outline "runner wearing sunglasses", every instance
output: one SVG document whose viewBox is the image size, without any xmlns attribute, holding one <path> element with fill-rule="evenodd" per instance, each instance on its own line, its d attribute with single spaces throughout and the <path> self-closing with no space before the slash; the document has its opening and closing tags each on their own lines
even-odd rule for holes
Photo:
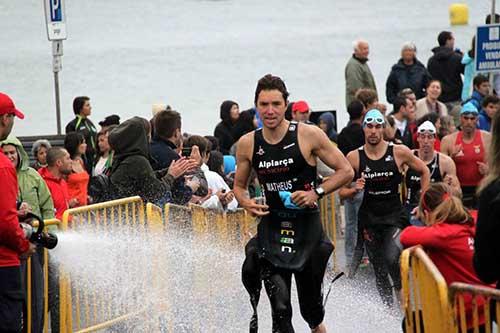
<svg viewBox="0 0 500 333">
<path fill-rule="evenodd" d="M 431 183 L 445 181 L 455 192 L 456 195 L 461 193 L 460 185 L 456 176 L 456 168 L 452 159 L 448 156 L 439 152 L 435 151 L 434 147 L 437 135 L 436 127 L 429 121 L 425 121 L 417 128 L 417 140 L 420 148 L 413 150 L 413 154 L 425 163 L 430 173 L 430 179 Z M 413 170 L 409 169 L 405 175 L 405 185 L 406 190 L 405 201 L 405 207 L 407 212 L 410 217 L 410 223 L 414 225 L 423 225 L 423 223 L 415 217 L 415 209 L 419 203 L 421 191 L 420 175 Z"/>
<path fill-rule="evenodd" d="M 460 131 L 452 133 L 444 137 L 441 143 L 441 152 L 451 157 L 455 163 L 457 172 L 457 176 L 460 183 L 463 196 L 462 200 L 465 206 L 469 208 L 476 208 L 477 204 L 476 194 L 476 188 L 488 171 L 485 152 L 489 149 L 491 138 L 489 133 L 476 128 L 479 113 L 476 107 L 470 102 L 463 105 L 460 114 Z"/>
<path fill-rule="evenodd" d="M 383 132 L 385 124 L 385 117 L 377 110 L 373 109 L 367 112 L 363 121 L 363 128 L 365 136 L 365 144 L 358 149 L 350 152 L 347 157 L 355 172 L 359 188 L 364 188 L 364 197 L 358 213 L 358 239 L 355 254 L 356 259 L 362 257 L 363 241 L 367 250 L 370 261 L 373 265 L 376 279 L 376 285 L 383 302 L 390 307 L 393 303 L 393 295 L 392 286 L 397 292 L 398 299 L 401 288 L 401 280 L 399 266 L 399 257 L 402 249 L 396 240 L 401 230 L 409 225 L 408 217 L 401 201 L 400 187 L 403 179 L 402 170 L 406 167 L 413 170 L 421 176 L 421 188 L 427 188 L 429 181 L 429 171 L 425 164 L 414 155 L 409 148 L 403 145 L 394 145 L 383 140 Z"/>
</svg>

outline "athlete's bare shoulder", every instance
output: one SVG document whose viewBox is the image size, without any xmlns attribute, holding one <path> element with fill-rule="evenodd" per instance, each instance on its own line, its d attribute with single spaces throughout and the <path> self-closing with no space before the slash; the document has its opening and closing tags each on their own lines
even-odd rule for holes
<svg viewBox="0 0 500 333">
<path fill-rule="evenodd" d="M 481 135 L 483 140 L 485 139 L 490 140 L 491 138 L 491 133 L 488 132 L 483 130 L 480 130 Z"/>
<path fill-rule="evenodd" d="M 358 171 L 359 167 L 359 149 L 355 149 L 351 151 L 345 156 L 355 171 Z"/>
<path fill-rule="evenodd" d="M 408 154 L 412 155 L 413 154 L 412 150 L 405 145 L 403 144 L 394 144 L 393 149 L 395 154 L 408 155 Z"/>
<path fill-rule="evenodd" d="M 252 131 L 252 132 L 247 133 L 240 138 L 237 144 L 237 156 L 241 158 L 241 157 L 245 157 L 250 159 L 253 153 L 254 138 L 255 132 L 256 131 Z"/>
<path fill-rule="evenodd" d="M 458 131 L 451 133 L 447 135 L 442 138 L 441 143 L 443 143 L 454 142 L 456 139 L 458 132 Z"/>
<path fill-rule="evenodd" d="M 302 123 L 298 123 L 298 135 L 302 138 L 306 138 L 308 144 L 312 147 L 319 147 L 322 143 L 330 141 L 322 129 L 316 126 L 317 125 Z"/>
<path fill-rule="evenodd" d="M 440 152 L 435 152 L 439 155 L 440 163 L 454 163 L 453 159 L 449 156 L 445 154 Z"/>
</svg>

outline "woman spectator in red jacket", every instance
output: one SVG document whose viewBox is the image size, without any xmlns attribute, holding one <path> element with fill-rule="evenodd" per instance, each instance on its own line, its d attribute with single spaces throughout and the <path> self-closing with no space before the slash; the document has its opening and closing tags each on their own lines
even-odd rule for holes
<svg viewBox="0 0 500 333">
<path fill-rule="evenodd" d="M 426 251 L 449 285 L 454 282 L 460 282 L 491 287 L 481 282 L 474 271 L 472 261 L 474 250 L 475 220 L 469 211 L 465 208 L 458 197 L 451 195 L 451 189 L 446 183 L 432 183 L 421 197 L 418 214 L 420 219 L 427 225 L 423 227 L 411 226 L 403 230 L 400 237 L 401 244 L 405 247 L 421 245 Z M 472 325 L 472 299 L 467 294 L 464 298 L 466 313 L 466 321 L 469 329 Z M 484 317 L 480 315 L 479 324 L 484 324 Z M 481 308 L 484 303 L 478 300 L 478 304 Z"/>
</svg>

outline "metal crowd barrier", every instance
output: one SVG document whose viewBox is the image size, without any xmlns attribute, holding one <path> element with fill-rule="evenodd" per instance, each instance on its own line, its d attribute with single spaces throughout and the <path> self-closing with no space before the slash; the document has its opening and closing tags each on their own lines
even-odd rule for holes
<svg viewBox="0 0 500 333">
<path fill-rule="evenodd" d="M 453 318 L 452 308 L 448 296 L 448 288 L 445 280 L 437 268 L 421 247 L 417 246 L 404 250 L 401 256 L 401 273 L 403 297 L 403 305 L 405 312 L 405 328 L 406 332 L 444 333 L 449 332 L 455 332 L 456 330 Z"/>
<path fill-rule="evenodd" d="M 405 332 L 446 333 L 492 333 L 499 332 L 498 326 L 493 325 L 494 320 L 500 318 L 500 291 L 490 288 L 462 283 L 453 283 L 448 287 L 442 275 L 425 252 L 422 247 L 418 246 L 404 250 L 401 256 L 401 265 L 403 296 L 403 305 L 405 312 Z M 466 304 L 472 304 L 472 311 L 468 313 Z"/>
<path fill-rule="evenodd" d="M 334 245 L 336 247 L 337 247 L 337 233 L 338 231 L 337 224 L 339 221 L 337 219 L 337 214 L 336 193 L 330 193 L 322 198 L 319 203 L 320 209 L 320 213 L 323 229 Z M 339 267 L 338 265 L 337 248 L 335 250 L 332 255 L 333 267 L 334 271 L 337 271 Z"/>
<path fill-rule="evenodd" d="M 243 248 L 251 237 L 257 233 L 257 220 L 241 209 L 234 212 L 223 212 L 208 210 L 196 205 L 184 206 L 168 204 L 164 207 L 158 207 L 150 203 L 146 204 L 138 197 L 131 197 L 67 210 L 63 215 L 62 223 L 57 220 L 46 221 L 46 225 L 56 225 L 64 232 L 78 232 L 83 230 L 97 234 L 103 231 L 137 230 L 138 233 L 153 237 L 166 234 L 172 229 L 185 231 L 195 239 L 207 240 L 223 246 Z M 91 282 L 73 278 L 63 267 L 59 267 L 59 332 L 93 332 L 119 325 L 151 310 L 151 305 L 145 300 L 135 300 L 133 305 L 125 304 L 113 308 L 106 299 L 106 293 L 90 289 L 86 284 Z M 169 304 L 168 289 L 169 287 L 157 272 L 176 268 L 169 266 L 168 257 L 153 256 L 146 272 L 135 272 L 135 278 L 145 284 L 150 283 L 166 297 L 160 297 L 160 304 L 154 304 L 154 310 L 162 319 L 164 330 L 173 331 L 174 318 L 169 318 L 171 309 L 176 304 Z M 334 194 L 322 198 L 320 203 L 322 223 L 328 236 L 336 242 L 336 227 Z M 44 250 L 44 332 L 48 332 L 48 259 L 47 250 Z M 206 284 L 211 282 L 202 275 L 203 267 L 197 267 L 193 271 L 194 288 L 206 288 Z M 28 287 L 27 296 L 28 311 L 27 332 L 31 332 L 31 307 L 32 291 Z M 30 262 L 28 262 L 27 283 L 31 286 L 31 277 Z M 233 275 L 235 273 L 227 271 L 220 274 Z M 152 327 L 150 331 L 159 331 L 159 327 Z M 116 284 L 120 283 L 118 276 Z M 122 228 L 126 226 L 134 228 Z M 134 255 L 125 253 L 122 255 Z"/>
<path fill-rule="evenodd" d="M 147 304 L 146 300 L 141 300 L 139 295 L 125 295 L 134 300 L 134 305 L 130 306 L 124 302 L 120 308 L 112 307 L 105 295 L 105 291 L 94 290 L 90 291 L 88 287 L 89 281 L 72 280 L 71 276 L 61 267 L 59 273 L 60 292 L 59 299 L 60 332 L 92 332 L 112 326 L 119 322 L 124 321 L 144 312 L 137 304 Z M 139 232 L 145 233 L 149 226 L 146 222 L 145 213 L 145 205 L 140 197 L 131 197 L 67 210 L 63 215 L 62 231 L 77 231 L 84 229 L 93 231 L 97 234 L 101 231 L 119 231 L 121 226 L 133 227 Z M 140 281 L 146 281 L 149 272 L 136 272 L 145 276 L 135 276 Z M 133 253 L 123 253 L 124 256 L 133 256 Z M 116 283 L 119 284 L 122 277 L 117 277 Z"/>
<path fill-rule="evenodd" d="M 496 289 L 462 283 L 452 283 L 450 287 L 450 297 L 454 310 L 455 318 L 458 328 L 457 332 L 469 332 L 478 333 L 483 332 L 488 333 L 499 332 L 498 325 L 498 321 L 500 318 L 500 291 Z M 466 299 L 472 303 L 472 319 L 472 327 L 466 321 L 467 315 L 465 307 Z M 497 324 L 495 331 L 493 322 L 496 317 Z"/>
<path fill-rule="evenodd" d="M 26 281 L 26 327 L 25 329 L 27 333 L 32 333 L 32 323 L 33 319 L 32 306 L 33 292 L 31 287 L 32 285 L 32 261 L 31 257 L 26 260 L 26 271 L 25 275 Z M 42 252 L 43 266 L 42 264 L 43 276 L 43 331 L 48 333 L 48 315 L 49 311 L 48 306 L 48 250 L 45 248 L 43 248 Z M 59 228 L 60 224 L 60 221 L 56 219 L 45 220 L 45 231 L 48 226 L 55 226 Z M 33 224 L 34 227 L 38 227 L 38 221 L 34 221 Z"/>
</svg>

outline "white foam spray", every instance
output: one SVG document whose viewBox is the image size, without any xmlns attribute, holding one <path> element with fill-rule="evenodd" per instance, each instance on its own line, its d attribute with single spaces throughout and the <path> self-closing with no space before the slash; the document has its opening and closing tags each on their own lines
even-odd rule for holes
<svg viewBox="0 0 500 333">
<path fill-rule="evenodd" d="M 222 246 L 221 242 L 207 238 L 198 238 L 191 233 L 171 228 L 163 236 L 155 236 L 142 232 L 136 232 L 130 227 L 121 227 L 120 232 L 102 232 L 96 233 L 95 229 L 86 228 L 59 234 L 59 244 L 51 253 L 51 260 L 64 268 L 71 276 L 73 297 L 79 296 L 81 327 L 132 311 L 143 309 L 148 309 L 132 319 L 114 326 L 116 331 L 139 332 L 160 331 L 162 327 L 168 332 L 246 332 L 252 312 L 248 296 L 241 282 L 241 265 L 244 259 L 244 251 L 239 247 Z M 336 282 L 329 297 L 325 320 L 330 332 L 400 332 L 402 319 L 396 314 L 386 310 L 372 284 L 343 277 Z M 270 306 L 263 288 L 259 309 L 259 332 L 271 332 Z M 308 332 L 308 325 L 301 319 L 294 285 L 293 290 L 294 326 L 297 332 Z M 93 303 L 99 304 L 95 312 L 92 307 Z M 75 322 L 76 306 L 73 316 Z"/>
</svg>

